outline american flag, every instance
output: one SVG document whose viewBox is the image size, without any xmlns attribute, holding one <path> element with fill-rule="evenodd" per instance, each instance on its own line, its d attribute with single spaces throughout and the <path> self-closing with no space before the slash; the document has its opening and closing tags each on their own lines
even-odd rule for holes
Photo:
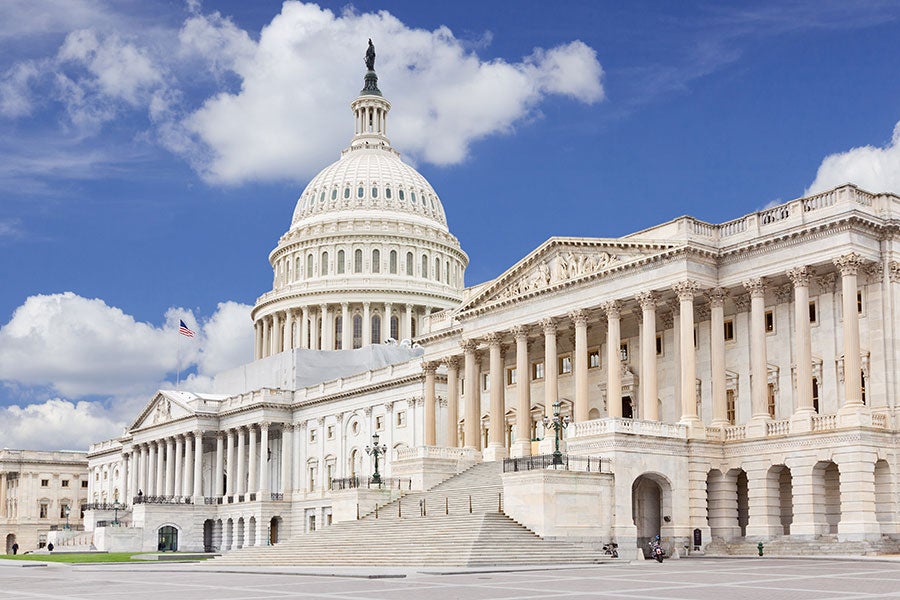
<svg viewBox="0 0 900 600">
<path fill-rule="evenodd" d="M 194 337 L 195 333 L 193 330 L 189 329 L 183 320 L 180 321 L 179 333 L 187 337 Z"/>
</svg>

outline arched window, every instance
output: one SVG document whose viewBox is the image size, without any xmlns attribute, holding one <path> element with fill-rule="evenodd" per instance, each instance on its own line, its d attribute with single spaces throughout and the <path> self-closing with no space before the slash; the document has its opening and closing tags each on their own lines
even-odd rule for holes
<svg viewBox="0 0 900 600">
<path fill-rule="evenodd" d="M 408 252 L 406 258 L 406 276 L 413 276 L 414 266 L 414 260 L 412 252 Z"/>
<path fill-rule="evenodd" d="M 445 261 L 445 283 L 449 285 L 450 281 L 450 265 L 449 261 Z"/>
<path fill-rule="evenodd" d="M 428 278 L 428 257 L 423 254 L 421 264 L 421 272 L 420 274 L 422 278 Z"/>
<path fill-rule="evenodd" d="M 397 262 L 397 254 L 396 250 L 391 250 L 389 257 L 389 270 L 391 274 L 397 274 L 398 265 Z"/>
<path fill-rule="evenodd" d="M 359 314 L 355 314 L 353 318 L 353 337 L 352 346 L 354 349 L 361 348 L 362 344 L 362 327 L 363 325 L 362 318 Z"/>
<path fill-rule="evenodd" d="M 417 321 L 415 317 L 415 315 L 411 320 L 410 324 L 411 328 L 410 337 L 413 338 L 416 336 L 417 326 Z"/>
<path fill-rule="evenodd" d="M 440 270 L 441 264 L 440 259 L 436 257 L 435 260 L 434 272 L 434 276 L 437 281 L 440 281 Z"/>
<path fill-rule="evenodd" d="M 380 273 L 380 252 L 377 248 L 372 251 L 372 273 Z"/>
<path fill-rule="evenodd" d="M 308 279 L 313 276 L 313 256 L 311 253 L 307 255 L 306 275 Z"/>
<path fill-rule="evenodd" d="M 371 189 L 371 195 L 373 199 L 377 198 L 378 196 L 378 188 L 374 186 Z"/>
<path fill-rule="evenodd" d="M 337 273 L 342 275 L 345 271 L 345 254 L 344 250 L 339 250 L 337 254 Z"/>
<path fill-rule="evenodd" d="M 335 200 L 337 197 L 337 189 L 335 188 L 336 189 L 332 189 L 331 198 L 331 200 Z"/>
<path fill-rule="evenodd" d="M 399 339 L 399 318 L 393 315 L 390 319 L 390 337 L 394 339 Z"/>
<path fill-rule="evenodd" d="M 354 255 L 354 273 L 362 273 L 363 265 L 363 254 L 361 249 L 356 249 Z"/>
<path fill-rule="evenodd" d="M 400 189 L 399 192 L 399 200 L 401 201 L 405 201 L 405 193 L 403 189 Z"/>
<path fill-rule="evenodd" d="M 382 343 L 381 328 L 381 317 L 378 315 L 373 315 L 371 321 L 371 338 L 374 343 Z"/>
<path fill-rule="evenodd" d="M 358 187 L 357 196 L 360 200 L 361 199 L 364 197 L 364 188 L 361 186 Z"/>
<path fill-rule="evenodd" d="M 295 262 L 295 269 L 294 274 L 295 280 L 299 280 L 301 278 L 302 270 L 302 262 L 301 257 L 297 256 Z"/>
<path fill-rule="evenodd" d="M 335 317 L 334 324 L 334 346 L 336 350 L 342 349 L 343 318 L 343 317 L 339 315 Z"/>
<path fill-rule="evenodd" d="M 349 199 L 351 191 L 349 186 L 348 186 L 346 187 L 345 187 L 343 196 L 345 199 Z"/>
<path fill-rule="evenodd" d="M 327 251 L 323 251 L 321 257 L 320 270 L 320 274 L 325 277 L 328 273 L 328 255 Z"/>
<path fill-rule="evenodd" d="M 391 199 L 392 197 L 392 192 L 390 187 L 388 187 L 385 189 L 385 193 L 386 199 Z"/>
<path fill-rule="evenodd" d="M 415 204 L 416 200 L 416 196 L 415 192 L 411 192 L 411 203 Z"/>
<path fill-rule="evenodd" d="M 325 201 L 325 191 L 323 190 L 320 195 L 319 201 L 322 203 Z"/>
</svg>

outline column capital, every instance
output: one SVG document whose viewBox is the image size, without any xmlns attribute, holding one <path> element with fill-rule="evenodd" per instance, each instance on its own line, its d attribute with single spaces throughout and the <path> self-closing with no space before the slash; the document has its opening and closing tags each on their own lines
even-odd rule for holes
<svg viewBox="0 0 900 600">
<path fill-rule="evenodd" d="M 672 284 L 672 289 L 675 293 L 679 301 L 693 301 L 695 294 L 699 289 L 699 285 L 696 281 L 689 279 L 688 279 Z"/>
<path fill-rule="evenodd" d="M 539 323 L 545 335 L 555 334 L 557 330 L 556 321 L 552 318 L 548 317 L 548 318 L 541 319 Z"/>
<path fill-rule="evenodd" d="M 199 429 L 197 429 L 192 431 L 192 433 L 195 439 L 201 439 L 206 431 Z"/>
<path fill-rule="evenodd" d="M 267 421 L 260 421 L 259 426 L 260 430 L 267 430 L 271 427 L 271 422 Z"/>
<path fill-rule="evenodd" d="M 524 325 L 516 325 L 511 328 L 511 332 L 515 340 L 519 340 L 521 338 L 527 340 L 529 332 L 528 326 Z"/>
<path fill-rule="evenodd" d="M 707 290 L 706 295 L 709 301 L 711 308 L 720 308 L 724 307 L 724 302 L 728 295 L 728 291 L 721 287 L 715 287 Z"/>
<path fill-rule="evenodd" d="M 635 297 L 636 301 L 638 302 L 642 310 L 655 310 L 659 297 L 654 291 L 645 291 L 638 293 Z"/>
<path fill-rule="evenodd" d="M 580 327 L 586 326 L 588 321 L 588 312 L 582 309 L 578 309 L 569 313 L 569 318 L 571 319 L 575 326 Z"/>
<path fill-rule="evenodd" d="M 387 414 L 391 414 L 393 411 L 393 403 L 391 402 L 387 402 L 383 404 L 383 406 Z"/>
<path fill-rule="evenodd" d="M 764 278 L 758 277 L 749 279 L 743 282 L 743 286 L 749 293 L 751 298 L 763 298 L 765 294 L 766 288 Z"/>
<path fill-rule="evenodd" d="M 440 361 L 449 369 L 457 369 L 458 371 L 459 365 L 459 360 L 458 356 L 451 356 L 445 357 Z"/>
<path fill-rule="evenodd" d="M 349 302 L 348 302 L 344 301 L 346 302 L 341 302 L 342 311 L 343 310 L 348 310 L 349 308 Z"/>
<path fill-rule="evenodd" d="M 404 305 L 407 311 L 411 310 L 413 306 L 413 304 L 411 303 L 405 303 L 405 305 Z"/>
<path fill-rule="evenodd" d="M 365 308 L 369 308 L 371 304 L 371 302 L 367 301 L 363 302 L 362 303 L 363 307 Z"/>
<path fill-rule="evenodd" d="M 811 279 L 814 275 L 814 268 L 804 265 L 788 269 L 785 273 L 788 278 L 792 283 L 794 287 L 808 287 Z"/>
<path fill-rule="evenodd" d="M 466 354 L 473 353 L 477 350 L 478 344 L 477 340 L 471 339 L 461 340 L 459 343 L 460 347 Z"/>
<path fill-rule="evenodd" d="M 610 300 L 601 304 L 600 308 L 605 312 L 608 318 L 619 318 L 621 315 L 621 303 L 617 300 Z"/>
<path fill-rule="evenodd" d="M 327 311 L 328 305 L 329 304 L 323 303 L 319 305 L 319 308 L 322 314 L 323 314 Z"/>
<path fill-rule="evenodd" d="M 421 364 L 422 371 L 427 375 L 434 375 L 437 369 L 438 362 L 434 361 L 423 361 Z"/>
<path fill-rule="evenodd" d="M 896 261 L 891 261 L 889 264 L 889 278 L 892 283 L 900 283 L 900 262 Z"/>
<path fill-rule="evenodd" d="M 485 342 L 487 343 L 489 347 L 493 347 L 500 346 L 502 342 L 502 337 L 499 333 L 494 332 L 487 334 L 484 338 Z"/>
<path fill-rule="evenodd" d="M 861 255 L 855 252 L 851 252 L 835 258 L 834 257 L 833 262 L 835 266 L 840 272 L 842 276 L 856 275 L 859 269 L 865 262 Z"/>
</svg>

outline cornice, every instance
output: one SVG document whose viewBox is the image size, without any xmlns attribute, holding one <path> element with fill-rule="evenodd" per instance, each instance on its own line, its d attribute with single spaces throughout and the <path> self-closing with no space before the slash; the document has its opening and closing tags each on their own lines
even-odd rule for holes
<svg viewBox="0 0 900 600">
<path fill-rule="evenodd" d="M 433 308 L 446 309 L 458 305 L 461 300 L 459 296 L 444 295 L 437 292 L 410 290 L 403 291 L 399 290 L 388 290 L 376 288 L 369 288 L 355 287 L 353 288 L 334 288 L 327 290 L 317 290 L 308 292 L 300 291 L 275 296 L 262 301 L 258 299 L 251 312 L 251 320 L 256 320 L 264 310 L 274 304 L 285 301 L 296 300 L 300 301 L 297 305 L 287 308 L 300 308 L 304 305 L 315 306 L 322 304 L 321 300 L 309 300 L 331 295 L 337 292 L 343 294 L 374 294 L 386 297 L 393 294 L 403 298 L 403 302 L 399 301 L 395 304 L 424 304 L 423 298 L 448 303 L 446 307 L 438 305 Z M 373 300 L 358 297 L 350 304 L 361 304 L 365 302 L 387 302 L 381 299 Z M 410 302 L 411 298 L 416 298 L 417 302 Z M 336 301 L 329 304 L 338 304 Z"/>
<path fill-rule="evenodd" d="M 420 371 L 400 378 L 392 378 L 365 386 L 357 387 L 347 390 L 343 390 L 339 392 L 322 396 L 318 398 L 309 398 L 296 401 L 289 406 L 292 410 L 305 408 L 319 405 L 329 402 L 357 396 L 363 394 L 372 393 L 405 386 L 411 383 L 424 383 L 424 373 Z"/>
</svg>

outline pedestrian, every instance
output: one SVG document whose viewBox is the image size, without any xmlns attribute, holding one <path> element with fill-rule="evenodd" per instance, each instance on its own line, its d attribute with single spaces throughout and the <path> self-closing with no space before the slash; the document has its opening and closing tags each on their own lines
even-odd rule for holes
<svg viewBox="0 0 900 600">
<path fill-rule="evenodd" d="M 54 546 L 52 542 L 47 545 L 48 552 L 52 552 L 54 548 Z"/>
<path fill-rule="evenodd" d="M 19 547 L 17 543 L 13 543 L 11 547 L 13 556 L 14 555 L 16 555 Z"/>
</svg>

